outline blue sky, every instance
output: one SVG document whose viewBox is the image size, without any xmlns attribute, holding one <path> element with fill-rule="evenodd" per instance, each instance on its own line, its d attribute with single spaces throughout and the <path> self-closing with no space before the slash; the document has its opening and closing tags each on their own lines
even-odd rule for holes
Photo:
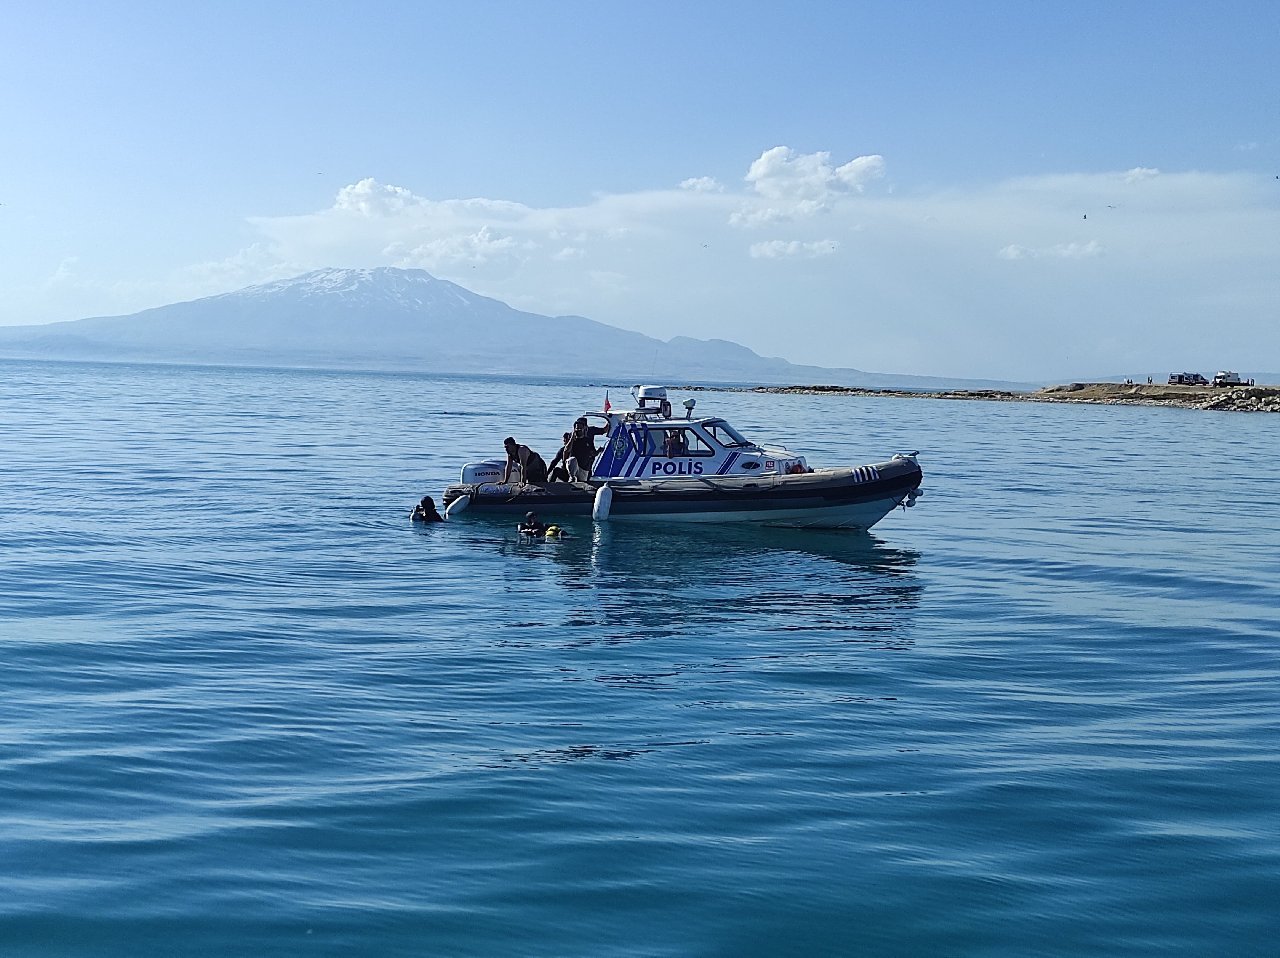
<svg viewBox="0 0 1280 958">
<path fill-rule="evenodd" d="M 659 336 L 723 337 L 795 361 L 894 372 L 1021 379 L 1194 368 L 1280 370 L 1280 3 L 1122 3 L 377 3 L 159 5 L 54 3 L 10 8 L 0 40 L 0 325 L 132 312 L 328 266 L 412 265 L 533 312 L 578 314 Z"/>
</svg>

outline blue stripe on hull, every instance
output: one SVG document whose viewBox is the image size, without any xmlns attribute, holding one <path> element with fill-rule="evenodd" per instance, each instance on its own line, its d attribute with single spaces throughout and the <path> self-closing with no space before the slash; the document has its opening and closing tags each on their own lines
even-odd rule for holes
<svg viewBox="0 0 1280 958">
<path fill-rule="evenodd" d="M 740 452 L 734 451 L 728 456 L 717 471 L 716 475 L 726 475 L 740 456 Z"/>
</svg>

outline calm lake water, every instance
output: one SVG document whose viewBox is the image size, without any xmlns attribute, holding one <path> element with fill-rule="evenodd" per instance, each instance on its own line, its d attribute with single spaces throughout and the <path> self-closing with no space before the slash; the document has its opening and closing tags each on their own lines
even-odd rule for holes
<svg viewBox="0 0 1280 958">
<path fill-rule="evenodd" d="M 781 441 L 821 464 L 860 463 L 919 448 L 926 490 L 917 508 L 893 513 L 869 534 L 572 524 L 576 537 L 558 545 L 522 545 L 504 523 L 459 522 L 423 529 L 406 521 L 413 501 L 452 482 L 462 461 L 498 455 L 509 432 L 548 455 L 579 410 L 600 407 L 604 388 L 375 374 L 0 362 L 0 955 L 667 956 L 834 955 L 1277 955 L 1280 922 L 1280 417 L 1170 409 L 697 393 L 699 411 L 722 413 L 753 439 Z"/>
</svg>

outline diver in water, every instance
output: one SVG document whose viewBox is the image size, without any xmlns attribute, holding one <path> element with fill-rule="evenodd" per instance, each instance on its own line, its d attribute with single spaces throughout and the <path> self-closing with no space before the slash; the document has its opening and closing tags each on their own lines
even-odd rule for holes
<svg viewBox="0 0 1280 958">
<path fill-rule="evenodd" d="M 548 525 L 542 522 L 535 512 L 529 511 L 518 527 L 518 533 L 523 536 L 544 539 L 560 539 L 565 537 L 563 530 L 555 524 Z"/>
<path fill-rule="evenodd" d="M 445 521 L 444 517 L 437 511 L 433 498 L 425 495 L 412 511 L 410 517 L 411 521 L 432 523 Z"/>
<path fill-rule="evenodd" d="M 518 527 L 518 532 L 522 535 L 537 537 L 541 537 L 545 534 L 547 527 L 538 517 L 535 512 L 529 511 L 526 515 Z"/>
</svg>

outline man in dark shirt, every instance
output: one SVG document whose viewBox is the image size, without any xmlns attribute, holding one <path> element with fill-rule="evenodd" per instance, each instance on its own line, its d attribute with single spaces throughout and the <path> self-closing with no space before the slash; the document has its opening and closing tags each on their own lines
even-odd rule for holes
<svg viewBox="0 0 1280 958">
<path fill-rule="evenodd" d="M 589 479 L 591 470 L 597 451 L 595 444 L 595 437 L 608 433 L 608 427 L 590 427 L 585 417 L 580 417 L 574 423 L 572 435 L 568 446 L 570 454 L 564 462 L 571 479 L 582 481 Z"/>
<path fill-rule="evenodd" d="M 571 444 L 572 434 L 567 432 L 563 434 L 562 445 L 549 465 L 549 479 L 553 482 L 559 481 L 568 482 L 572 478 L 568 472 L 566 462 L 572 456 Z"/>
</svg>

